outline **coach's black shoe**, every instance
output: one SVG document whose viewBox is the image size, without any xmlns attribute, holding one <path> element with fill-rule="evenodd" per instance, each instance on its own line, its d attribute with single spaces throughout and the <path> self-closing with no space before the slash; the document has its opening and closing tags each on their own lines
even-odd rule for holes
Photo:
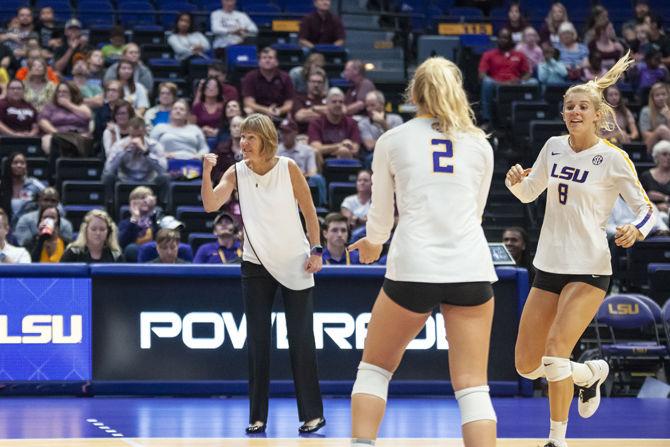
<svg viewBox="0 0 670 447">
<path fill-rule="evenodd" d="M 314 419 L 305 423 L 298 428 L 299 432 L 304 434 L 316 432 L 321 428 L 326 425 L 326 421 L 324 417 L 319 417 L 321 418 Z"/>
<path fill-rule="evenodd" d="M 551 439 L 542 447 L 567 447 L 567 443 L 563 442 L 561 443 L 552 439 Z"/>
<path fill-rule="evenodd" d="M 245 430 L 247 434 L 260 434 L 265 432 L 266 428 L 266 424 L 262 422 L 258 421 L 254 423 L 249 425 Z"/>
</svg>

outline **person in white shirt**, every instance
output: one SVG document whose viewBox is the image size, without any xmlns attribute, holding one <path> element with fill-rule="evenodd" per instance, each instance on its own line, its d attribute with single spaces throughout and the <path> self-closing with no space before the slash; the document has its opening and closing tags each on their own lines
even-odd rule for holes
<svg viewBox="0 0 670 447">
<path fill-rule="evenodd" d="M 6 238 L 10 231 L 9 220 L 7 215 L 4 210 L 0 209 L 0 263 L 5 264 L 18 264 L 31 263 L 31 256 L 25 248 L 21 247 L 16 247 L 8 243 Z"/>
<path fill-rule="evenodd" d="M 349 250 L 359 250 L 360 262 L 368 264 L 378 259 L 394 225 L 394 195 L 399 217 L 388 256 L 385 282 L 373 307 L 362 359 L 352 393 L 352 447 L 373 446 L 385 409 L 389 381 L 401 360 L 407 346 L 421 330 L 434 307 L 438 305 L 444 318 L 449 346 L 449 371 L 461 415 L 463 438 L 465 447 L 494 447 L 496 442 L 496 419 L 487 384 L 487 363 L 494 305 L 492 284 L 497 278 L 481 223 L 493 173 L 493 151 L 483 131 L 474 125 L 474 115 L 462 86 L 462 74 L 455 64 L 441 57 L 433 57 L 421 64 L 409 86 L 410 97 L 417 108 L 417 117 L 385 133 L 378 139 L 373 160 L 372 202 L 367 221 L 366 236 L 350 246 Z"/>
<path fill-rule="evenodd" d="M 245 429 L 247 434 L 259 434 L 265 432 L 267 424 L 270 377 L 269 371 L 271 332 L 271 314 L 277 289 L 281 288 L 285 307 L 291 364 L 298 403 L 299 420 L 306 422 L 298 428 L 300 433 L 313 433 L 324 426 L 323 405 L 319 387 L 313 326 L 313 274 L 321 270 L 323 249 L 320 245 L 320 231 L 316 212 L 306 180 L 297 164 L 289 158 L 276 156 L 278 138 L 275 126 L 267 115 L 251 114 L 242 122 L 240 143 L 244 159 L 229 167 L 214 189 L 210 175 L 217 162 L 217 154 L 211 153 L 204 156 L 201 192 L 205 212 L 219 211 L 236 189 L 244 226 L 243 262 L 241 266 L 243 299 L 245 303 L 249 362 L 250 425 Z M 305 235 L 298 212 L 304 215 L 309 241 Z"/>
<path fill-rule="evenodd" d="M 174 31 L 172 35 L 168 38 L 168 43 L 172 48 L 177 60 L 182 61 L 195 56 L 205 57 L 206 52 L 210 50 L 210 44 L 206 37 L 200 32 L 195 30 L 192 14 L 184 11 L 178 15 Z"/>
<path fill-rule="evenodd" d="M 248 15 L 242 12 L 235 10 L 236 4 L 236 0 L 221 0 L 222 5 L 222 9 L 216 10 L 211 13 L 210 20 L 210 28 L 215 37 L 213 45 L 216 57 L 220 59 L 224 59 L 225 53 L 225 48 L 232 45 L 240 45 L 249 35 L 254 35 L 258 33 L 258 28 Z"/>
<path fill-rule="evenodd" d="M 367 216 L 371 206 L 372 184 L 372 174 L 369 170 L 365 169 L 358 172 L 356 184 L 357 193 L 346 197 L 342 202 L 340 212 L 349 219 L 350 228 L 356 228 L 365 224 L 367 220 Z"/>
<path fill-rule="evenodd" d="M 508 187 L 524 204 L 533 201 L 546 189 L 547 205 L 534 263 L 537 272 L 521 318 L 515 353 L 516 368 L 521 376 L 530 379 L 546 377 L 549 384 L 550 412 L 550 433 L 545 447 L 567 447 L 565 437 L 569 410 L 575 384 L 579 387 L 579 415 L 589 417 L 599 408 L 601 387 L 610 369 L 604 360 L 593 360 L 582 363 L 571 362 L 569 358 L 573 349 L 600 306 L 608 289 L 612 270 L 605 226 L 619 194 L 635 212 L 634 220 L 616 228 L 615 244 L 626 249 L 647 236 L 654 223 L 652 206 L 639 181 L 633 164 L 625 152 L 598 136 L 600 129 L 611 130 L 616 124 L 615 113 L 603 97 L 604 89 L 616 83 L 633 61 L 627 53 L 601 78 L 569 88 L 564 97 L 563 116 L 569 135 L 549 138 L 531 169 L 523 169 L 518 163 L 507 172 L 506 183 Z"/>
</svg>

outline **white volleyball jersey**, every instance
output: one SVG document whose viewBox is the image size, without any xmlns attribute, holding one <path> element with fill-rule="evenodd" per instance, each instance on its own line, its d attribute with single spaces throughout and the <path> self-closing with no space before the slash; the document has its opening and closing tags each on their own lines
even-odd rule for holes
<svg viewBox="0 0 670 447">
<path fill-rule="evenodd" d="M 445 283 L 485 281 L 494 282 L 497 278 L 488 246 L 481 224 L 493 172 L 493 155 L 491 146 L 483 136 L 460 133 L 449 138 L 435 129 L 437 122 L 434 118 L 416 118 L 383 134 L 376 143 L 372 169 L 372 203 L 367 222 L 367 237 L 374 243 L 381 244 L 387 242 L 394 223 L 394 193 L 399 215 L 399 221 L 393 237 L 387 260 L 386 278 L 397 281 Z"/>
<path fill-rule="evenodd" d="M 253 172 L 244 161 L 236 162 L 237 186 L 245 234 L 243 252 L 243 260 L 257 264 L 262 264 L 273 277 L 284 286 L 293 290 L 301 290 L 314 286 L 313 274 L 305 272 L 304 267 L 309 256 L 310 248 L 299 217 L 299 209 L 293 191 L 288 164 L 290 159 L 280 156 L 278 162 L 271 170 L 262 176 Z"/>
<path fill-rule="evenodd" d="M 550 138 L 541 151 L 533 166 L 530 174 L 519 183 L 509 188 L 524 204 L 533 201 L 546 189 L 547 193 L 547 203 L 536 255 L 533 263 L 535 267 L 543 271 L 560 274 L 579 274 L 612 275 L 610 253 L 606 235 L 606 225 L 617 198 L 620 194 L 637 217 L 632 222 L 645 237 L 653 227 L 654 221 L 652 206 L 639 181 L 633 164 L 625 152 L 605 140 L 601 140 L 591 148 L 577 152 L 571 149 L 567 135 Z"/>
</svg>

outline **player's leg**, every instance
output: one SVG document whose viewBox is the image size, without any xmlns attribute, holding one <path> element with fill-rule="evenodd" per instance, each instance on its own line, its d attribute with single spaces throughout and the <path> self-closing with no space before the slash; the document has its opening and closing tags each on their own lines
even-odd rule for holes
<svg viewBox="0 0 670 447">
<path fill-rule="evenodd" d="M 460 409 L 463 437 L 465 447 L 483 447 L 496 446 L 496 417 L 491 403 L 487 381 L 487 369 L 491 329 L 494 309 L 494 300 L 490 299 L 483 304 L 472 306 L 458 306 L 447 304 L 441 305 L 441 311 L 444 318 L 449 346 L 449 364 L 450 376 Z"/>
<path fill-rule="evenodd" d="M 352 394 L 351 410 L 352 414 L 352 431 L 353 445 L 372 445 L 377 436 L 378 429 L 385 411 L 387 390 L 392 373 L 397 369 L 407 345 L 413 340 L 423 327 L 431 312 L 419 313 L 413 312 L 401 306 L 389 298 L 382 288 L 373 307 L 370 321 L 368 325 L 362 361 L 359 367 Z"/>
<path fill-rule="evenodd" d="M 605 295 L 605 291 L 589 284 L 578 282 L 574 282 L 566 285 L 563 289 L 559 298 L 556 316 L 548 334 L 543 363 L 547 379 L 549 383 L 549 395 L 551 420 L 557 422 L 564 422 L 563 429 L 555 426 L 555 433 L 549 438 L 556 440 L 555 445 L 559 447 L 565 445 L 564 439 L 570 405 L 574 394 L 573 377 L 573 366 L 569 359 L 573 349 L 586 328 L 596 313 Z"/>
</svg>

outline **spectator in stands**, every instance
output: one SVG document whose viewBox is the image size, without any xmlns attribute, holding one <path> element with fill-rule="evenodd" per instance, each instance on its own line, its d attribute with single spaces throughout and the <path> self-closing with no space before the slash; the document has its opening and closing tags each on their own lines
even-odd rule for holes
<svg viewBox="0 0 670 447">
<path fill-rule="evenodd" d="M 221 178 L 228 168 L 243 158 L 242 150 L 240 145 L 241 135 L 241 124 L 243 120 L 242 116 L 237 115 L 230 120 L 228 133 L 229 137 L 225 140 L 220 140 L 217 145 L 214 151 L 217 155 L 217 160 L 216 164 L 212 170 L 211 176 L 213 185 L 217 185 Z"/>
<path fill-rule="evenodd" d="M 215 242 L 207 243 L 199 247 L 193 261 L 194 264 L 238 264 L 242 262 L 242 247 L 238 236 L 238 232 L 234 217 L 228 213 L 224 212 L 217 215 L 214 219 L 213 233 L 217 239 Z"/>
<path fill-rule="evenodd" d="M 267 115 L 277 123 L 292 110 L 294 92 L 293 85 L 287 73 L 279 69 L 276 51 L 270 47 L 266 47 L 260 52 L 259 68 L 251 71 L 245 75 L 241 82 L 241 88 L 244 106 L 248 113 L 261 113 Z"/>
<path fill-rule="evenodd" d="M 559 42 L 559 27 L 565 22 L 569 22 L 568 14 L 564 5 L 560 2 L 554 2 L 539 32 L 541 43 L 549 42 L 553 45 L 557 45 Z"/>
<path fill-rule="evenodd" d="M 230 139 L 231 135 L 230 131 L 231 121 L 234 117 L 238 116 L 243 117 L 242 108 L 240 104 L 237 100 L 230 100 L 224 104 L 224 112 L 221 118 L 216 142 L 216 146 Z"/>
<path fill-rule="evenodd" d="M 21 81 L 15 79 L 10 81 L 7 87 L 7 93 L 6 97 L 0 100 L 0 135 L 16 137 L 34 137 L 38 135 L 39 131 L 37 124 L 37 112 L 33 106 L 24 100 L 24 95 L 25 87 Z"/>
<path fill-rule="evenodd" d="M 227 74 L 226 69 L 224 64 L 220 62 L 216 62 L 208 66 L 207 77 L 213 77 L 217 78 L 223 90 L 223 95 L 226 102 L 232 100 L 240 101 L 239 93 L 236 87 L 232 85 L 227 83 Z M 196 95 L 199 93 L 199 89 L 196 89 Z M 195 101 L 200 99 L 196 96 Z"/>
<path fill-rule="evenodd" d="M 311 53 L 306 59 L 304 65 L 294 67 L 288 72 L 293 84 L 295 92 L 298 94 L 305 94 L 308 92 L 309 82 L 309 76 L 317 69 L 323 71 L 326 63 L 325 58 L 322 53 Z"/>
<path fill-rule="evenodd" d="M 598 29 L 603 29 L 610 22 L 608 10 L 602 5 L 599 4 L 592 7 L 587 23 L 586 30 L 584 34 L 584 43 L 588 46 L 597 37 Z"/>
<path fill-rule="evenodd" d="M 156 198 L 152 190 L 145 186 L 138 186 L 131 191 L 129 198 L 130 217 L 119 222 L 119 244 L 124 250 L 124 256 L 128 262 L 137 262 L 137 255 L 140 246 L 153 240 L 159 229 L 158 221 L 161 216 L 161 211 L 156 205 Z"/>
<path fill-rule="evenodd" d="M 69 240 L 64 238 L 60 231 L 60 213 L 57 207 L 47 207 L 39 210 L 38 221 L 38 233 L 26 247 L 31 255 L 32 262 L 47 263 L 59 263 Z"/>
<path fill-rule="evenodd" d="M 643 140 L 647 146 L 648 152 L 650 153 L 655 144 L 662 140 L 666 140 L 670 141 L 670 88 L 668 84 L 660 83 L 656 83 L 650 89 L 649 94 L 648 105 L 642 108 L 639 118 L 639 129 L 642 135 Z"/>
<path fill-rule="evenodd" d="M 28 175 L 27 161 L 25 155 L 19 152 L 14 152 L 5 158 L 0 185 L 3 197 L 11 197 L 10 207 L 5 211 L 10 217 L 10 221 L 15 222 L 24 214 L 28 211 L 27 206 L 35 200 L 40 192 L 47 186 L 37 179 Z"/>
<path fill-rule="evenodd" d="M 103 142 L 104 153 L 107 158 L 110 156 L 112 147 L 115 143 L 128 136 L 130 132 L 129 125 L 130 120 L 135 117 L 135 113 L 131 104 L 124 100 L 119 100 L 113 103 L 111 120 L 108 122 L 102 138 Z"/>
<path fill-rule="evenodd" d="M 140 49 L 138 45 L 134 43 L 128 43 L 125 47 L 121 59 L 124 60 L 129 61 L 134 65 L 133 80 L 135 84 L 141 84 L 147 92 L 153 92 L 153 75 L 150 69 L 142 63 Z M 104 78 L 105 82 L 110 80 L 119 79 L 118 74 L 118 62 L 110 66 L 105 73 Z"/>
<path fill-rule="evenodd" d="M 514 50 L 514 44 L 512 40 L 510 31 L 506 28 L 502 28 L 498 33 L 498 48 L 489 50 L 483 54 L 479 64 L 479 77 L 482 82 L 481 95 L 481 110 L 483 122 L 490 122 L 492 118 L 492 107 L 491 103 L 496 92 L 497 86 L 501 84 L 515 84 L 537 82 L 536 80 L 530 79 L 531 71 L 527 60 L 524 54 Z"/>
<path fill-rule="evenodd" d="M 30 255 L 26 249 L 22 247 L 16 247 L 10 244 L 7 240 L 7 238 L 11 231 L 9 219 L 5 211 L 0 208 L 0 263 L 5 264 L 24 264 L 32 262 Z"/>
<path fill-rule="evenodd" d="M 284 156 L 292 159 L 297 165 L 307 180 L 309 185 L 317 187 L 319 194 L 319 202 L 317 206 L 326 204 L 327 200 L 327 191 L 325 179 L 318 173 L 315 152 L 311 147 L 303 143 L 297 141 L 298 127 L 296 123 L 289 119 L 285 119 L 279 127 L 281 141 L 278 146 L 277 151 L 277 156 Z"/>
<path fill-rule="evenodd" d="M 667 34 L 663 33 L 663 25 L 662 18 L 658 15 L 650 14 L 645 17 L 645 22 L 649 27 L 649 43 L 661 52 L 663 56 L 662 63 L 670 67 L 670 38 Z"/>
<path fill-rule="evenodd" d="M 332 157 L 350 159 L 358 156 L 360 145 L 360 133 L 356 121 L 345 114 L 344 95 L 339 88 L 334 87 L 329 90 L 326 100 L 326 114 L 311 122 L 308 129 L 309 144 L 324 158 Z"/>
<path fill-rule="evenodd" d="M 131 61 L 123 59 L 116 64 L 117 68 L 117 77 L 123 88 L 123 96 L 125 100 L 132 104 L 136 114 L 142 117 L 144 113 L 149 106 L 148 95 L 148 90 L 140 83 L 135 82 L 135 78 L 134 74 L 136 67 Z"/>
<path fill-rule="evenodd" d="M 160 264 L 187 264 L 188 262 L 178 257 L 179 244 L 181 237 L 179 230 L 163 228 L 158 231 L 156 238 L 156 248 L 158 253 L 158 257 L 149 261 L 149 263 Z"/>
<path fill-rule="evenodd" d="M 638 92 L 640 93 L 645 91 L 655 84 L 659 82 L 667 83 L 670 82 L 670 73 L 667 67 L 662 64 L 662 55 L 661 51 L 651 46 L 646 52 L 644 62 L 637 65 L 638 73 Z"/>
<path fill-rule="evenodd" d="M 83 57 L 79 58 L 75 58 L 76 60 L 72 69 L 72 80 L 79 89 L 82 95 L 85 104 L 94 110 L 103 105 L 103 98 L 102 89 L 99 81 L 91 79 L 89 77 L 88 65 L 85 59 Z"/>
<path fill-rule="evenodd" d="M 117 25 L 110 30 L 109 43 L 103 46 L 101 49 L 104 60 L 109 64 L 117 61 L 121 59 L 126 42 L 124 30 L 122 26 Z"/>
<path fill-rule="evenodd" d="M 635 41 L 631 48 L 634 53 L 634 56 L 637 62 L 640 62 L 644 60 L 645 56 L 649 49 L 653 48 L 649 40 L 650 31 L 649 30 L 649 25 L 646 23 L 642 23 L 635 26 Z"/>
<path fill-rule="evenodd" d="M 104 86 L 104 94 L 103 105 L 95 111 L 94 120 L 94 141 L 97 145 L 101 145 L 104 131 L 107 127 L 108 123 L 112 120 L 112 109 L 114 104 L 122 98 L 122 87 L 120 82 L 116 80 L 107 81 Z"/>
<path fill-rule="evenodd" d="M 88 53 L 87 61 L 89 73 L 89 79 L 97 80 L 102 88 L 103 85 L 103 80 L 105 72 L 105 65 L 104 58 L 102 54 L 101 50 L 96 49 Z"/>
<path fill-rule="evenodd" d="M 603 76 L 607 71 L 603 66 L 601 53 L 597 50 L 594 50 L 589 53 L 588 60 L 588 64 L 583 67 L 582 72 L 581 80 L 585 82 L 599 78 Z"/>
<path fill-rule="evenodd" d="M 607 102 L 613 109 L 615 113 L 617 127 L 610 131 L 601 133 L 601 137 L 607 139 L 616 144 L 623 144 L 628 143 L 639 138 L 639 132 L 633 115 L 626 105 L 624 100 L 618 87 L 614 85 L 607 88 L 603 94 Z"/>
<path fill-rule="evenodd" d="M 212 12 L 210 18 L 210 28 L 215 37 L 213 45 L 215 56 L 219 59 L 225 60 L 225 49 L 229 46 L 242 44 L 247 37 L 258 34 L 258 28 L 246 13 L 235 10 L 236 6 L 236 0 L 221 0 L 222 8 Z"/>
<path fill-rule="evenodd" d="M 168 39 L 168 43 L 172 49 L 177 60 L 182 61 L 186 61 L 191 58 L 196 57 L 204 57 L 210 49 L 210 44 L 207 38 L 200 32 L 195 30 L 192 14 L 186 12 L 178 14 L 172 35 Z"/>
<path fill-rule="evenodd" d="M 185 100 L 179 99 L 174 104 L 171 111 L 169 124 L 160 124 L 154 127 L 150 133 L 151 138 L 161 143 L 168 159 L 200 159 L 209 152 L 209 147 L 202 131 L 199 127 L 188 123 L 189 107 Z"/>
<path fill-rule="evenodd" d="M 91 153 L 92 143 L 90 128 L 92 113 L 89 107 L 84 104 L 78 88 L 71 82 L 62 82 L 56 89 L 52 102 L 45 105 L 39 116 L 39 125 L 44 133 L 42 140 L 42 149 L 53 161 L 55 168 L 55 159 L 59 156 L 86 156 Z"/>
<path fill-rule="evenodd" d="M 10 49 L 14 54 L 17 59 L 21 58 L 25 56 L 25 50 L 24 46 L 27 39 L 34 31 L 33 16 L 31 8 L 24 6 L 18 8 L 15 20 L 10 21 L 5 32 L 0 34 L 0 42 Z"/>
<path fill-rule="evenodd" d="M 148 132 L 150 132 L 154 126 L 164 123 L 168 123 L 171 110 L 177 98 L 178 87 L 174 83 L 170 82 L 163 82 L 159 84 L 158 93 L 158 104 L 147 110 L 144 115 L 144 118 Z"/>
<path fill-rule="evenodd" d="M 518 2 L 511 2 L 508 11 L 508 18 L 507 22 L 504 27 L 510 30 L 512 39 L 515 44 L 518 44 L 522 42 L 525 30 L 528 26 L 528 24 L 521 12 L 520 6 Z"/>
<path fill-rule="evenodd" d="M 325 246 L 323 250 L 322 257 L 324 265 L 359 265 L 358 251 L 351 251 L 347 250 L 347 246 L 349 238 L 349 219 L 340 213 L 333 212 L 328 214 L 325 218 L 322 233 L 325 240 Z"/>
<path fill-rule="evenodd" d="M 652 152 L 652 156 L 656 166 L 640 175 L 640 182 L 647 193 L 651 201 L 658 207 L 659 211 L 665 214 L 664 219 L 667 223 L 667 217 L 670 210 L 670 141 L 664 140 L 656 143 L 653 147 Z"/>
<path fill-rule="evenodd" d="M 649 3 L 648 5 L 648 0 L 634 0 L 634 18 L 625 23 L 624 26 L 631 25 L 635 26 L 639 24 L 644 23 L 646 16 L 650 14 Z"/>
<path fill-rule="evenodd" d="M 542 48 L 540 47 L 539 40 L 539 35 L 535 29 L 531 26 L 529 26 L 524 29 L 523 34 L 522 41 L 517 44 L 515 50 L 524 54 L 528 61 L 531 72 L 544 60 Z"/>
<path fill-rule="evenodd" d="M 527 269 L 531 276 L 534 270 L 532 264 L 532 259 L 530 253 L 528 234 L 524 228 L 514 226 L 505 229 L 502 234 L 502 241 L 517 265 Z"/>
<path fill-rule="evenodd" d="M 327 82 L 325 71 L 319 68 L 314 68 L 309 76 L 306 94 L 299 94 L 294 98 L 293 109 L 293 118 L 298 125 L 299 131 L 302 134 L 306 133 L 308 129 L 309 123 L 318 119 L 326 114 L 326 103 L 325 92 L 327 91 L 325 87 Z"/>
<path fill-rule="evenodd" d="M 367 216 L 371 205 L 372 187 L 372 172 L 366 169 L 362 169 L 357 176 L 356 187 L 357 193 L 346 197 L 342 202 L 340 211 L 349 221 L 350 227 L 354 229 L 366 224 L 367 220 Z"/>
<path fill-rule="evenodd" d="M 342 74 L 343 78 L 352 84 L 347 91 L 345 95 L 346 115 L 354 115 L 363 114 L 365 110 L 365 99 L 368 93 L 376 89 L 374 83 L 365 76 L 365 65 L 361 60 L 355 59 L 347 62 L 344 70 Z"/>
<path fill-rule="evenodd" d="M 74 57 L 78 55 L 85 58 L 88 52 L 92 50 L 88 41 L 88 36 L 81 33 L 82 24 L 77 18 L 72 18 L 65 23 L 65 41 L 59 48 L 55 50 L 54 59 L 55 60 L 54 67 L 56 71 L 62 74 L 70 74 L 74 61 Z"/>
<path fill-rule="evenodd" d="M 199 92 L 198 97 L 200 101 L 194 102 L 191 113 L 192 122 L 201 128 L 206 137 L 213 138 L 217 136 L 224 111 L 224 103 L 223 90 L 217 79 L 212 77 L 199 84 Z"/>
<path fill-rule="evenodd" d="M 45 6 L 40 9 L 38 19 L 36 26 L 36 31 L 38 35 L 40 46 L 51 51 L 52 51 L 61 46 L 63 37 L 63 32 L 59 29 L 57 27 L 53 8 L 49 6 Z"/>
<path fill-rule="evenodd" d="M 102 210 L 95 209 L 88 212 L 85 216 L 78 233 L 77 239 L 68 245 L 60 260 L 61 263 L 116 263 L 125 261 L 122 251 L 117 240 L 117 227 L 108 213 Z"/>
<path fill-rule="evenodd" d="M 167 167 L 167 161 L 163 147 L 160 143 L 146 136 L 146 126 L 144 121 L 138 117 L 130 119 L 127 127 L 129 134 L 123 138 L 115 142 L 108 153 L 101 181 L 107 186 L 107 197 L 112 197 L 116 181 L 123 182 L 156 183 L 161 201 L 166 203 L 168 196 L 169 178 L 166 173 Z"/>
<path fill-rule="evenodd" d="M 315 10 L 304 17 L 300 23 L 299 36 L 299 44 L 305 48 L 312 48 L 316 45 L 323 44 L 343 46 L 345 41 L 345 31 L 341 19 L 330 11 L 331 0 L 314 0 L 314 4 Z"/>
<path fill-rule="evenodd" d="M 548 42 L 544 42 L 542 46 L 544 61 L 538 65 L 538 78 L 541 84 L 545 85 L 550 84 L 558 84 L 566 82 L 568 73 L 567 68 L 559 59 L 560 52 Z"/>
<path fill-rule="evenodd" d="M 22 61 L 25 65 L 15 72 L 15 78 L 24 82 L 28 76 L 29 72 L 29 68 L 33 61 L 38 59 L 45 60 L 43 56 L 43 50 L 39 48 L 28 50 L 27 54 L 27 58 Z M 46 73 L 47 80 L 56 85 L 61 81 L 57 73 L 51 67 L 47 65 Z"/>
<path fill-rule="evenodd" d="M 624 53 L 624 49 L 621 43 L 617 39 L 613 24 L 609 21 L 602 25 L 596 26 L 594 39 L 589 44 L 588 48 L 590 53 L 599 52 L 602 60 L 602 67 L 605 71 L 609 70 Z"/>
<path fill-rule="evenodd" d="M 368 93 L 365 100 L 367 115 L 358 121 L 358 125 L 364 150 L 361 157 L 364 161 L 365 167 L 370 169 L 374 152 L 374 148 L 377 140 L 386 131 L 402 124 L 403 120 L 399 115 L 385 112 L 385 97 L 381 91 L 377 90 Z"/>
<path fill-rule="evenodd" d="M 38 233 L 38 227 L 40 210 L 50 207 L 57 207 L 61 216 L 60 223 L 60 232 L 65 239 L 71 240 L 73 236 L 73 228 L 71 222 L 63 216 L 63 212 L 58 191 L 53 187 L 46 187 L 37 195 L 37 208 L 22 215 L 14 226 L 13 236 L 15 237 L 20 246 L 24 246 L 30 242 Z"/>
<path fill-rule="evenodd" d="M 26 80 L 24 81 L 25 89 L 24 97 L 39 113 L 45 105 L 51 102 L 56 90 L 56 85 L 50 82 L 47 77 L 47 63 L 42 59 L 35 59 L 29 62 Z"/>
<path fill-rule="evenodd" d="M 584 45 L 578 42 L 577 37 L 577 32 L 573 24 L 569 22 L 565 22 L 560 26 L 559 31 L 560 42 L 556 47 L 560 52 L 560 61 L 563 62 L 568 69 L 568 79 L 572 81 L 580 79 L 582 73 L 582 69 L 588 62 L 588 48 Z"/>
</svg>

